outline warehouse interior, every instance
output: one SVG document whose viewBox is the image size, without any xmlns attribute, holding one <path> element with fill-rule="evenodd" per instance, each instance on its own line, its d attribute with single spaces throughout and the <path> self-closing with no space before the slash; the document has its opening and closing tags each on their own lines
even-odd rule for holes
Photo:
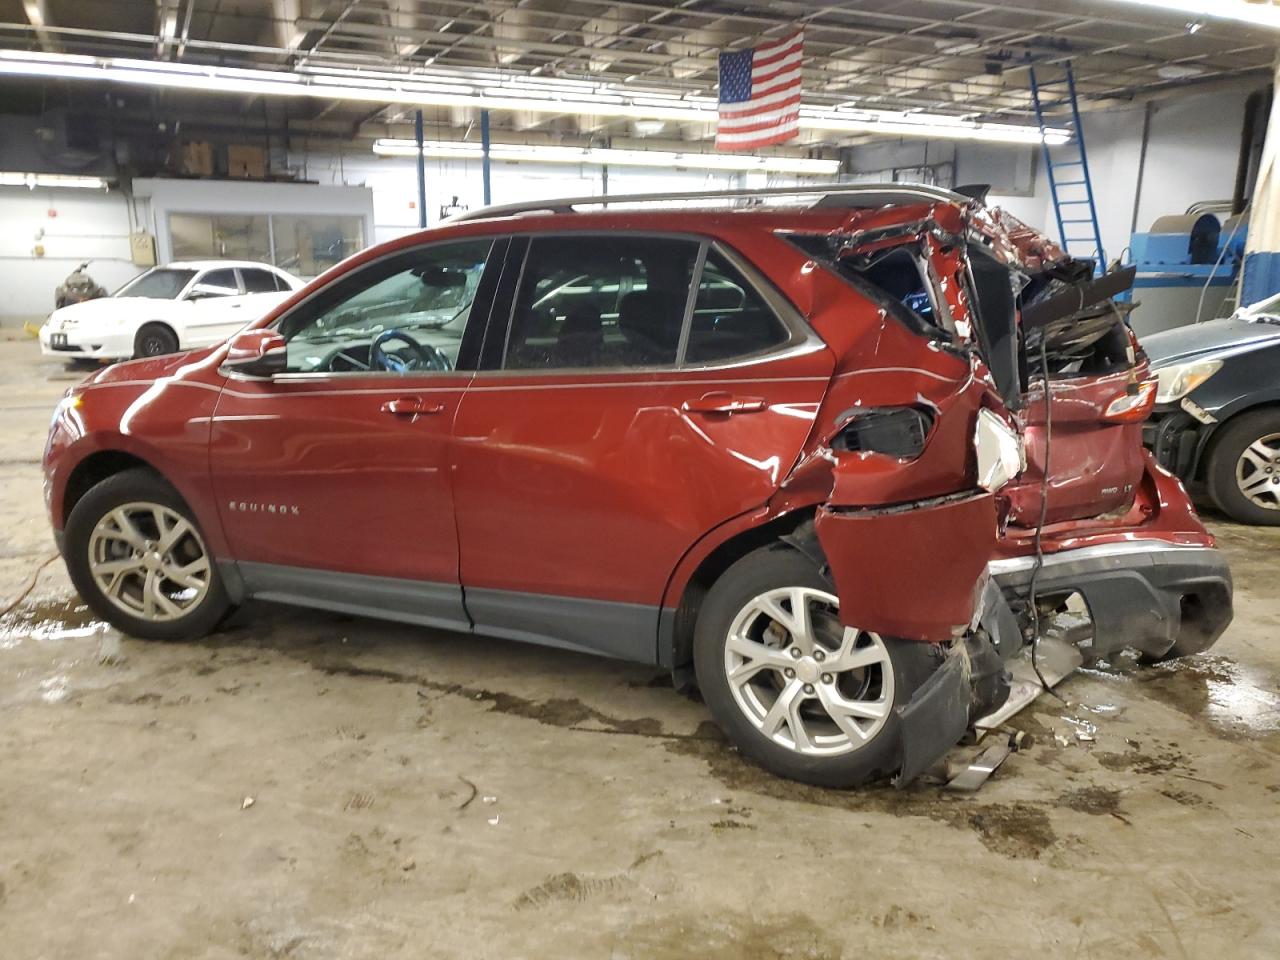
<svg viewBox="0 0 1280 960">
<path fill-rule="evenodd" d="M 0 678 L 0 955 L 18 957 L 855 957 L 1275 957 L 1280 948 L 1273 898 L 1280 774 L 1280 602 L 1274 588 L 1280 538 L 1280 328 L 1279 169 L 1280 4 L 1272 0 L 623 0 L 0 0 Z M 1132 397 L 1148 403 L 1125 435 L 1149 478 L 1082 517 L 1133 518 L 1157 476 L 1187 502 L 1188 520 L 1230 567 L 1226 628 L 1210 647 L 1175 661 L 1130 648 L 1044 681 L 1035 593 L 1049 511 L 1053 436 L 1081 475 L 1102 476 L 1117 452 L 1073 447 L 1075 421 L 1036 422 L 1035 351 L 1024 314 L 1021 471 L 1041 452 L 1042 486 L 1027 485 L 1035 547 L 1028 707 L 987 732 L 1008 744 L 995 760 L 971 727 L 950 761 L 968 766 L 973 789 L 929 779 L 839 789 L 786 778 L 751 761 L 677 662 L 616 662 L 529 628 L 492 637 L 331 601 L 288 606 L 291 587 L 253 593 L 200 639 L 142 640 L 101 617 L 68 571 L 58 418 L 91 418 L 85 378 L 139 394 L 111 415 L 110 432 L 137 439 L 129 464 L 167 443 L 223 502 L 217 459 L 245 456 L 234 440 L 188 449 L 222 414 L 214 405 L 154 426 L 169 380 L 219 375 L 186 395 L 260 388 L 217 367 L 264 318 L 340 288 L 343 272 L 486 219 L 485 207 L 522 204 L 504 223 L 600 216 L 656 208 L 731 220 L 825 197 L 917 197 L 924 190 L 1007 232 L 1024 225 L 1098 283 L 1130 341 Z M 725 149 L 723 57 L 802 40 L 793 130 L 775 144 Z M 363 544 L 343 520 L 417 532 L 419 504 L 389 505 L 354 453 L 314 530 L 265 539 Z M 542 453 L 525 480 L 476 474 L 476 488 L 520 491 L 483 507 L 492 520 L 537 510 L 549 474 L 605 440 L 609 417 L 573 419 L 606 391 L 585 391 L 573 406 L 545 407 L 577 447 Z M 652 528 L 678 527 L 722 479 L 695 477 L 649 526 L 608 526 L 590 501 L 571 522 L 635 538 L 609 545 L 627 571 Z M 630 425 L 672 470 L 747 418 L 735 408 L 691 442 L 671 426 L 644 432 L 644 412 L 669 403 L 655 388 Z M 226 318 L 169 322 L 130 299 L 155 271 L 179 276 L 192 310 Z M 817 311 L 757 262 L 793 338 L 828 339 Z M 114 353 L 57 316 L 117 300 Z M 287 476 L 266 465 L 258 525 L 296 501 Z M 619 467 L 609 509 L 641 501 L 651 460 Z M 531 448 L 554 429 L 493 402 L 514 423 L 503 448 Z M 803 457 L 770 464 L 749 445 L 731 455 L 780 481 Z M 281 458 L 316 436 L 290 421 L 308 400 L 282 414 Z M 575 631 L 612 630 L 595 608 L 581 607 Z M 359 418 L 340 409 L 325 413 L 356 444 Z M 404 448 L 385 446 L 377 479 L 394 474 Z M 527 566 L 573 565 L 553 543 Z M 943 525 L 917 534 L 946 555 Z M 998 364 L 982 353 L 974 376 L 998 378 Z M 864 239 L 823 219 L 833 243 Z M 112 451 L 82 423 L 84 449 Z M 915 604 L 944 589 L 924 575 Z M 1063 602 L 1065 637 L 1080 608 Z M 553 622 L 547 605 L 520 622 Z M 463 478 L 456 463 L 425 473 Z M 316 594 L 347 588 L 319 577 Z"/>
</svg>

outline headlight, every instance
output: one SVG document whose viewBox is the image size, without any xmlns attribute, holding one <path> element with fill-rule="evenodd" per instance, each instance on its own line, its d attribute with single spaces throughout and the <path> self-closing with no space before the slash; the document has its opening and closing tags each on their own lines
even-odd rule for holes
<svg viewBox="0 0 1280 960">
<path fill-rule="evenodd" d="M 1204 360 L 1174 365 L 1155 370 L 1159 382 L 1156 397 L 1156 404 L 1169 403 L 1180 399 L 1198 387 L 1221 368 L 1222 360 Z"/>
<path fill-rule="evenodd" d="M 82 403 L 82 394 L 76 393 L 75 394 L 67 393 L 58 403 L 55 407 L 51 420 L 51 427 L 64 415 L 81 407 Z"/>
<path fill-rule="evenodd" d="M 997 491 L 1026 468 L 1025 452 L 1021 436 L 1001 418 L 989 409 L 983 408 L 978 413 L 974 442 L 977 457 L 978 475 L 978 485 L 991 492 Z"/>
</svg>

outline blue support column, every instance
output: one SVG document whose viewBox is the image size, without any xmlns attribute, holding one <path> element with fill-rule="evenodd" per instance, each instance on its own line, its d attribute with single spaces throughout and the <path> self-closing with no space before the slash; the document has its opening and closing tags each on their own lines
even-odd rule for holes
<svg viewBox="0 0 1280 960">
<path fill-rule="evenodd" d="M 427 224 L 425 180 L 424 135 L 423 115 L 421 110 L 417 110 L 415 114 L 415 133 L 417 169 L 418 203 L 418 219 L 420 228 L 425 228 Z"/>
<path fill-rule="evenodd" d="M 483 202 L 486 207 L 491 204 L 491 173 L 490 150 L 490 119 L 488 109 L 482 109 L 480 115 L 482 152 L 482 167 Z"/>
</svg>

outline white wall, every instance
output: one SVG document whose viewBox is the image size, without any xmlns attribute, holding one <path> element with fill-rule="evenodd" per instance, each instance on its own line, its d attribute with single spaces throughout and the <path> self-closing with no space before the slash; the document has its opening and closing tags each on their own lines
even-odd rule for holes
<svg viewBox="0 0 1280 960">
<path fill-rule="evenodd" d="M 373 191 L 375 240 L 384 241 L 418 229 L 416 161 L 410 157 L 379 157 L 369 154 L 362 157 L 342 156 L 290 156 L 290 165 L 305 171 L 305 177 L 324 183 L 366 184 Z M 603 176 L 600 166 L 586 165 L 493 162 L 491 174 L 492 202 L 496 204 L 577 196 L 595 196 L 603 193 Z M 746 185 L 740 174 L 678 170 L 610 167 L 608 175 L 608 192 L 612 194 L 709 189 L 731 189 Z M 427 223 L 431 227 L 440 221 L 440 208 L 456 196 L 460 203 L 474 210 L 483 205 L 481 161 L 428 159 L 426 166 Z M 752 173 L 752 185 L 782 186 L 798 182 L 794 177 L 763 178 Z"/>
<path fill-rule="evenodd" d="M 1138 173 L 1145 106 L 1139 105 L 1114 110 L 1086 112 L 1083 117 L 1085 139 L 1104 249 L 1109 259 L 1116 259 L 1129 244 L 1137 201 L 1137 231 L 1145 231 L 1158 216 L 1183 213 L 1195 201 L 1230 199 L 1233 190 L 1245 102 L 1250 90 L 1243 88 L 1159 101 L 1153 105 L 1144 176 L 1138 197 Z M 988 203 L 1005 208 L 1023 221 L 1057 238 L 1058 231 L 1040 148 L 964 145 L 903 141 L 893 144 L 878 143 L 853 148 L 855 167 L 872 172 L 948 159 L 948 149 L 953 149 L 956 183 L 983 182 L 994 185 Z M 1055 160 L 1073 159 L 1074 148 L 1054 150 Z"/>
<path fill-rule="evenodd" d="M 364 235 L 369 243 L 376 238 L 372 192 L 365 188 L 228 181 L 165 179 L 137 179 L 132 183 L 135 199 L 132 209 L 121 190 L 0 188 L 0 319 L 0 324 L 11 326 L 43 319 L 53 308 L 54 289 L 81 261 L 92 260 L 89 275 L 112 291 L 145 269 L 132 264 L 129 240 L 130 230 L 147 230 L 157 238 L 157 256 L 160 263 L 173 258 L 167 226 L 169 212 L 250 214 L 255 213 L 359 215 L 365 222 Z M 46 248 L 43 257 L 35 254 L 37 242 Z"/>
<path fill-rule="evenodd" d="M 1129 244 L 1137 204 L 1137 232 L 1145 232 L 1159 216 L 1184 213 L 1189 206 L 1200 201 L 1229 200 L 1233 193 L 1247 88 L 1154 103 L 1140 196 L 1137 192 L 1144 114 L 1144 106 L 1086 113 L 1083 118 L 1086 145 L 1104 249 L 1109 260 L 1115 260 Z M 1014 200 L 1006 205 L 1018 217 L 1056 237 L 1058 232 L 1043 162 L 1038 167 L 1034 198 Z M 1055 159 L 1068 159 L 1066 150 L 1056 149 Z"/>
<path fill-rule="evenodd" d="M 54 288 L 85 259 L 93 261 L 88 273 L 109 289 L 116 289 L 140 271 L 131 263 L 129 242 L 130 220 L 125 198 L 121 192 L 77 189 L 32 190 L 22 187 L 0 187 L 0 322 L 6 326 L 43 318 L 53 309 Z M 44 246 L 45 254 L 39 257 L 33 252 L 38 243 Z"/>
</svg>

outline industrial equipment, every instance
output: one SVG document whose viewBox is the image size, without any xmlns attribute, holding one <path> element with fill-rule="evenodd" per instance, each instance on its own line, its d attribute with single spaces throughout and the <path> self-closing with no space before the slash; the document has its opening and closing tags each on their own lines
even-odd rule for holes
<svg viewBox="0 0 1280 960">
<path fill-rule="evenodd" d="M 1247 233 L 1247 217 L 1238 216 L 1221 219 L 1227 211 L 1215 212 L 1201 204 L 1192 207 L 1186 214 L 1157 217 L 1148 232 L 1132 234 L 1129 261 L 1138 269 L 1131 298 L 1136 306 L 1130 316 L 1130 324 L 1138 336 L 1217 317 L 1236 284 L 1244 254 L 1244 244 Z"/>
</svg>

